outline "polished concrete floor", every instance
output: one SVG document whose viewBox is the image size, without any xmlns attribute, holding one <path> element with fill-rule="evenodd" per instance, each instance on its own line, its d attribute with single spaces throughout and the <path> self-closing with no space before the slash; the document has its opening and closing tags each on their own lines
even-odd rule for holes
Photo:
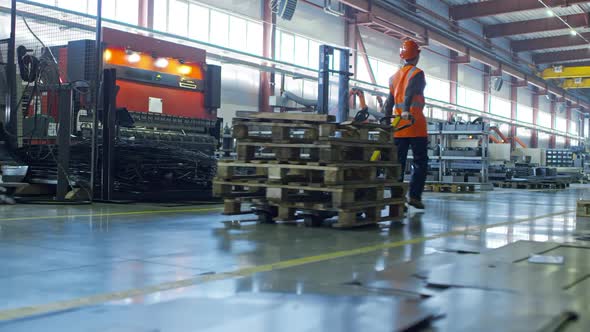
<svg viewBox="0 0 590 332">
<path fill-rule="evenodd" d="M 110 315 L 120 321 L 128 317 L 146 317 L 151 313 L 126 311 L 146 304 L 157 305 L 158 311 L 202 312 L 203 308 L 218 305 L 229 309 L 225 319 L 238 322 L 235 310 L 254 310 L 259 299 L 268 299 L 268 304 L 285 301 L 275 296 L 310 295 L 301 306 L 327 305 L 337 309 L 336 303 L 356 303 L 355 297 L 365 299 L 364 305 L 370 307 L 371 297 L 395 307 L 395 298 L 419 298 L 421 294 L 374 287 L 354 287 L 358 282 L 383 279 L 396 265 L 420 259 L 443 260 L 461 253 L 480 253 L 521 240 L 544 242 L 573 242 L 590 233 L 590 221 L 576 219 L 575 208 L 577 199 L 590 197 L 590 186 L 578 185 L 565 190 L 505 190 L 468 194 L 426 194 L 427 211 L 410 210 L 404 222 L 385 227 L 365 228 L 345 231 L 326 228 L 307 228 L 291 225 L 265 225 L 252 222 L 253 215 L 233 217 L 223 216 L 219 205 L 91 205 L 69 206 L 35 205 L 0 206 L 0 331 L 32 331 L 41 327 L 45 331 L 147 331 L 141 326 L 104 329 L 83 329 L 72 321 L 85 318 L 70 315 L 86 307 L 108 306 Z M 186 326 L 175 329 L 154 328 L 148 331 L 199 330 L 196 325 L 186 330 Z M 174 326 L 170 317 L 158 320 L 159 326 Z M 297 331 L 297 321 L 293 318 L 291 323 L 278 324 L 285 330 L 285 324 Z M 213 327 L 209 321 L 210 330 L 233 330 L 226 325 Z M 215 304 L 217 300 L 231 297 L 233 302 Z M 384 317 L 396 316 L 386 310 L 379 314 Z M 327 300 L 319 303 L 313 295 Z M 235 294 L 244 296 L 236 303 Z M 263 330 L 278 330 L 267 326 Z M 359 330 L 350 326 L 345 330 Z"/>
</svg>

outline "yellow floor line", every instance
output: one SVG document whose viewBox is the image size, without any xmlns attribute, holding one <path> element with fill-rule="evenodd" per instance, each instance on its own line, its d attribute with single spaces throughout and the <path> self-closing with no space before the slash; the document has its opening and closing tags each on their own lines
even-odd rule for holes
<svg viewBox="0 0 590 332">
<path fill-rule="evenodd" d="M 415 244 L 446 237 L 459 236 L 496 227 L 511 225 L 546 218 L 574 213 L 574 209 L 565 211 L 488 225 L 479 225 L 466 227 L 461 230 L 454 231 L 389 243 L 385 243 L 352 249 L 293 259 L 241 269 L 232 272 L 199 276 L 182 280 L 167 282 L 155 285 L 122 291 L 102 294 L 38 305 L 0 311 L 0 321 L 25 318 L 30 316 L 100 304 L 106 302 L 120 300 L 178 288 L 190 286 L 201 283 L 248 276 L 257 273 L 283 269 L 341 258 L 365 254 L 377 251 Z"/>
<path fill-rule="evenodd" d="M 173 209 L 151 210 L 135 211 L 121 212 L 101 213 L 79 214 L 66 215 L 48 216 L 15 217 L 9 218 L 0 218 L 0 222 L 13 221 L 47 220 L 90 217 L 100 217 L 125 216 L 155 214 L 185 213 L 193 212 L 197 212 L 218 211 L 224 209 L 221 207 L 212 207 L 210 208 L 203 208 L 181 209 Z"/>
</svg>

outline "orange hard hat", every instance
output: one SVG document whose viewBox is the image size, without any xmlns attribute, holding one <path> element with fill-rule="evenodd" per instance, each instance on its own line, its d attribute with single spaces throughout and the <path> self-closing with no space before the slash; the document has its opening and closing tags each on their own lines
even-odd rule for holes
<svg viewBox="0 0 590 332">
<path fill-rule="evenodd" d="M 411 40 L 405 40 L 402 44 L 401 48 L 400 49 L 400 57 L 405 60 L 408 60 L 416 58 L 419 54 L 420 53 L 420 49 L 418 45 L 415 41 Z"/>
</svg>

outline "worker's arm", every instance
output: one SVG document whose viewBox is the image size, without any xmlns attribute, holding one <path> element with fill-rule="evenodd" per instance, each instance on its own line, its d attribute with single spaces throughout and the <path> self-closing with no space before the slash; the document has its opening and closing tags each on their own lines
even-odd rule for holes
<svg viewBox="0 0 590 332">
<path fill-rule="evenodd" d="M 403 112 L 407 112 L 409 113 L 412 102 L 414 96 L 419 95 L 423 95 L 426 84 L 424 72 L 420 72 L 413 77 L 410 81 L 406 89 Z"/>
</svg>

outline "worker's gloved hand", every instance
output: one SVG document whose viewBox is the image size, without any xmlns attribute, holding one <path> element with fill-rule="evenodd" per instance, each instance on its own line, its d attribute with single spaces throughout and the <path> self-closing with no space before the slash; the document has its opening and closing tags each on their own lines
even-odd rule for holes
<svg viewBox="0 0 590 332">
<path fill-rule="evenodd" d="M 409 120 L 410 118 L 410 112 L 404 111 L 403 113 L 402 111 L 401 118 L 405 120 Z"/>
</svg>

